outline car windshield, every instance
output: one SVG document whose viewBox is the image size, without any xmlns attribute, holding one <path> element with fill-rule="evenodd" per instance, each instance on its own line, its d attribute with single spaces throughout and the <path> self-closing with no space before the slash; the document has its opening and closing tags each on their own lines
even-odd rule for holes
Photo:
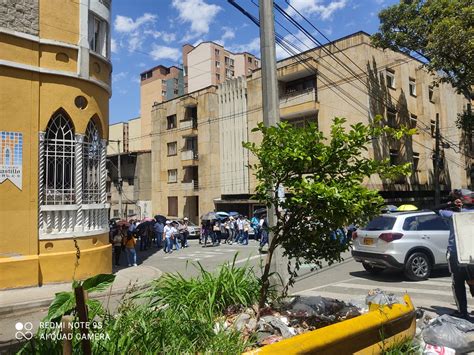
<svg viewBox="0 0 474 355">
<path fill-rule="evenodd" d="M 375 230 L 373 231 L 380 230 L 388 230 L 392 229 L 394 224 L 395 224 L 396 218 L 397 217 L 382 216 L 378 216 L 373 219 L 363 228 L 361 229 L 368 230 Z"/>
</svg>

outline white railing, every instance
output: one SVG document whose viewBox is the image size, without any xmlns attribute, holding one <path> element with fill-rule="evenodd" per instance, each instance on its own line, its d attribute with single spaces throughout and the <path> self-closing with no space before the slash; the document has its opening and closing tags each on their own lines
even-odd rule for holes
<svg viewBox="0 0 474 355">
<path fill-rule="evenodd" d="M 192 119 L 184 120 L 179 122 L 179 128 L 182 129 L 193 129 L 197 128 L 197 120 L 194 118 L 190 118 Z"/>
<path fill-rule="evenodd" d="M 198 180 L 193 180 L 189 182 L 183 182 L 181 183 L 181 187 L 183 191 L 195 191 L 199 189 L 199 185 Z"/>
<path fill-rule="evenodd" d="M 186 150 L 181 152 L 181 160 L 197 160 L 198 158 L 198 153 L 193 150 Z"/>
<path fill-rule="evenodd" d="M 108 231 L 108 204 L 93 204 L 87 205 L 83 204 L 81 212 L 78 205 L 48 205 L 40 206 L 41 223 L 39 227 L 39 235 L 40 239 L 48 239 L 76 237 L 102 233 Z M 82 224 L 77 217 L 80 212 L 82 215 Z"/>
</svg>

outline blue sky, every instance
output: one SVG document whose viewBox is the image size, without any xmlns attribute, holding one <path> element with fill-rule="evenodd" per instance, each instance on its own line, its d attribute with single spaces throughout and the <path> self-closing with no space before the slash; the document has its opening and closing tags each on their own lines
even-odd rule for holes
<svg viewBox="0 0 474 355">
<path fill-rule="evenodd" d="M 112 31 L 113 95 L 110 101 L 110 124 L 126 120 L 140 116 L 140 73 L 159 64 L 168 65 L 179 65 L 181 61 L 181 46 L 186 43 L 196 44 L 202 41 L 216 41 L 234 52 L 247 51 L 259 56 L 259 29 L 225 0 L 114 0 L 112 10 Z M 396 0 L 287 0 L 327 36 L 331 40 L 362 30 L 371 33 L 376 31 L 379 23 L 377 15 L 380 9 L 399 2 Z M 315 45 L 311 41 L 282 18 L 277 17 L 280 22 L 305 44 L 297 43 L 300 48 L 305 50 Z M 259 0 L 236 0 L 238 4 L 258 18 L 258 9 L 255 5 Z M 285 0 L 274 0 L 303 24 L 303 20 L 289 7 Z M 277 24 L 276 31 L 286 36 L 292 43 L 297 41 Z M 281 58 L 288 55 L 277 45 L 277 56 Z M 321 36 L 315 34 L 320 41 L 326 42 Z"/>
</svg>

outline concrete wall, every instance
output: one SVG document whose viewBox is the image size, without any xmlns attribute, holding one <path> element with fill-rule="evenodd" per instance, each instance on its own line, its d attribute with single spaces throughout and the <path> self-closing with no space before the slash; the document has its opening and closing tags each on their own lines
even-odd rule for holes
<svg viewBox="0 0 474 355">
<path fill-rule="evenodd" d="M 213 84 L 213 78 L 215 78 L 215 64 L 212 59 L 214 55 L 211 43 L 202 43 L 196 47 L 189 53 L 187 58 L 188 68 L 187 83 L 188 81 L 188 93 L 201 89 Z"/>
<path fill-rule="evenodd" d="M 116 141 L 120 140 L 120 145 L 116 142 L 109 142 L 107 149 L 107 155 L 112 155 L 122 153 L 124 152 L 125 143 L 124 138 L 125 140 L 125 131 L 128 130 L 128 123 L 121 122 L 108 126 L 109 134 L 109 140 Z"/>
<path fill-rule="evenodd" d="M 128 121 L 128 138 L 129 142 L 128 143 L 129 151 L 132 152 L 136 152 L 142 150 L 142 143 L 141 145 L 142 137 L 142 133 L 141 118 L 136 118 Z"/>
<path fill-rule="evenodd" d="M 239 77 L 219 85 L 218 89 L 220 145 L 219 150 L 220 154 L 221 188 L 221 194 L 250 194 L 249 185 L 248 150 L 242 146 L 242 142 L 248 141 L 247 112 L 247 87 L 245 79 Z"/>
</svg>

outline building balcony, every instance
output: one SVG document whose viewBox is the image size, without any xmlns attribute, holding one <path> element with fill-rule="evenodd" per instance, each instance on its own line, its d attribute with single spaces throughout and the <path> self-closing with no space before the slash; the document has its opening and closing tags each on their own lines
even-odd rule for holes
<svg viewBox="0 0 474 355">
<path fill-rule="evenodd" d="M 198 152 L 193 150 L 186 150 L 181 152 L 181 160 L 183 161 L 194 160 L 198 160 Z"/>
<path fill-rule="evenodd" d="M 197 119 L 195 118 L 191 118 L 193 119 L 184 120 L 179 122 L 179 128 L 183 130 L 192 129 L 197 129 Z"/>
<path fill-rule="evenodd" d="M 304 90 L 286 93 L 280 96 L 280 116 L 283 118 L 289 118 L 302 115 L 307 115 L 315 113 L 319 110 L 319 104 L 317 100 L 317 93 L 315 88 L 310 88 Z"/>
<path fill-rule="evenodd" d="M 191 181 L 182 182 L 181 184 L 181 187 L 183 191 L 198 191 L 199 189 L 199 184 L 198 180 L 193 180 Z"/>
</svg>

